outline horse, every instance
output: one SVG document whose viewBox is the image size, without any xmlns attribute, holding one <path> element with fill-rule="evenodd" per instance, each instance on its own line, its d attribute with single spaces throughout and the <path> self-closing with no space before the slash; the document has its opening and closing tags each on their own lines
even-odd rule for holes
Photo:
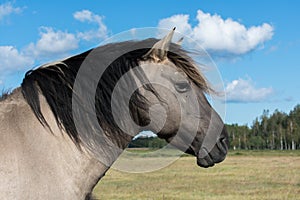
<svg viewBox="0 0 300 200">
<path fill-rule="evenodd" d="M 43 65 L 26 73 L 21 85 L 0 101 L 0 199 L 12 200 L 19 199 L 70 199 L 75 200 L 92 199 L 92 191 L 95 186 L 134 137 L 143 130 L 150 130 L 169 143 L 180 150 L 196 157 L 197 164 L 201 167 L 210 167 L 224 160 L 228 150 L 228 134 L 222 120 L 210 104 L 205 95 L 213 90 L 197 65 L 191 57 L 180 45 L 172 42 L 174 30 L 161 39 L 150 38 L 136 41 L 128 41 L 106 44 L 60 61 Z"/>
</svg>

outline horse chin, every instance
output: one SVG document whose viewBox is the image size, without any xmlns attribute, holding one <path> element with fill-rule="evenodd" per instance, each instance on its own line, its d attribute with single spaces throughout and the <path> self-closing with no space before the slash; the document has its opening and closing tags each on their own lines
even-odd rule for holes
<svg viewBox="0 0 300 200">
<path fill-rule="evenodd" d="M 199 150 L 202 151 L 207 154 L 204 156 L 199 156 L 199 155 L 204 153 L 199 153 L 197 156 L 197 165 L 201 167 L 206 168 L 212 167 L 217 163 L 218 163 L 222 162 L 225 158 L 227 156 L 222 156 L 214 157 L 209 153 L 207 153 L 206 152 L 208 152 L 205 150 Z"/>
<path fill-rule="evenodd" d="M 206 157 L 202 158 L 197 157 L 197 165 L 204 168 L 208 168 L 214 166 L 215 164 L 212 158 L 208 155 Z"/>
<path fill-rule="evenodd" d="M 198 166 L 205 168 L 211 167 L 218 163 L 222 162 L 226 157 L 228 149 L 228 144 L 227 139 L 224 139 L 217 141 L 216 145 L 213 148 L 209 153 L 205 147 L 203 147 L 201 148 L 196 156 L 197 158 L 197 162 Z"/>
</svg>

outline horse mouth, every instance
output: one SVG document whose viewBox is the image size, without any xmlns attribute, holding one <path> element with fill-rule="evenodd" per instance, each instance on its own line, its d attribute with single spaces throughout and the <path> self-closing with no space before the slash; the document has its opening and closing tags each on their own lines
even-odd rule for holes
<svg viewBox="0 0 300 200">
<path fill-rule="evenodd" d="M 196 156 L 197 156 L 197 162 L 198 166 L 205 168 L 211 167 L 218 163 L 222 162 L 225 158 L 228 151 L 228 140 L 225 138 L 218 140 L 216 144 L 210 152 L 204 147 L 201 148 Z"/>
</svg>

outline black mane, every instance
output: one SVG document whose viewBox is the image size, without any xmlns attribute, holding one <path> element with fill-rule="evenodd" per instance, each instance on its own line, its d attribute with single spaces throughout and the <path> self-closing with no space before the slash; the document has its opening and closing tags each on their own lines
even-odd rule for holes
<svg viewBox="0 0 300 200">
<path fill-rule="evenodd" d="M 39 92 L 44 96 L 54 115 L 59 126 L 65 130 L 75 143 L 79 144 L 80 140 L 74 122 L 72 112 L 72 101 L 73 87 L 79 68 L 91 51 L 96 51 L 99 56 L 98 67 L 106 67 L 100 65 L 105 62 L 112 52 L 118 51 L 118 49 L 127 49 L 128 46 L 136 45 L 137 50 L 124 54 L 109 65 L 99 82 L 96 94 L 96 104 L 97 116 L 100 122 L 112 127 L 115 125 L 111 111 L 111 97 L 114 86 L 123 74 L 138 66 L 138 62 L 149 49 L 139 49 L 139 42 L 121 42 L 123 43 L 110 44 L 93 49 L 59 62 L 28 71 L 25 76 L 21 85 L 23 95 L 26 100 L 41 123 L 46 126 L 48 125 L 41 111 L 39 97 Z M 137 99 L 142 100 L 137 93 L 134 98 L 132 98 L 137 105 L 141 105 L 143 103 L 138 103 Z M 152 39 L 145 41 L 151 46 L 158 40 Z"/>
<path fill-rule="evenodd" d="M 158 41 L 157 39 L 149 39 L 141 41 L 131 41 L 109 44 L 93 49 L 58 62 L 37 68 L 37 69 L 28 71 L 25 76 L 21 85 L 23 95 L 38 119 L 44 126 L 48 125 L 41 111 L 39 96 L 41 93 L 45 98 L 54 115 L 59 126 L 64 129 L 69 136 L 76 144 L 80 144 L 81 140 L 75 126 L 72 111 L 72 102 L 73 88 L 76 77 L 81 65 L 90 53 L 96 51 L 97 54 L 96 67 L 105 67 L 105 63 L 107 63 L 107 59 L 111 57 L 111 54 L 123 49 L 137 49 L 123 54 L 111 63 L 106 69 L 100 80 L 99 80 L 95 98 L 97 117 L 100 124 L 110 130 L 121 133 L 114 121 L 111 109 L 111 98 L 113 90 L 120 77 L 130 70 L 138 66 L 139 61 L 144 60 L 143 56 L 151 49 L 144 46 L 152 47 L 154 43 Z M 169 59 L 184 71 L 194 82 L 205 90 L 208 88 L 203 77 L 195 68 L 191 59 L 177 44 L 172 44 L 170 50 Z M 132 95 L 130 105 L 132 109 L 140 109 L 147 110 L 146 101 L 137 91 Z M 145 77 L 142 72 L 136 75 L 141 79 Z M 154 92 L 151 86 L 147 85 L 145 88 Z M 139 124 L 148 123 L 138 121 Z M 127 140 L 132 139 L 127 137 Z"/>
<path fill-rule="evenodd" d="M 83 53 L 67 59 L 59 63 L 59 62 L 45 67 L 43 66 L 35 70 L 31 70 L 26 73 L 21 86 L 23 95 L 38 119 L 43 125 L 48 126 L 48 125 L 41 111 L 40 103 L 39 98 L 39 92 L 44 96 L 54 115 L 59 126 L 65 129 L 68 134 L 75 142 L 79 142 L 79 138 L 73 123 L 72 110 L 71 104 L 72 100 L 72 88 L 69 88 L 69 85 L 73 85 L 78 70 L 80 66 L 84 60 L 91 50 Z"/>
</svg>

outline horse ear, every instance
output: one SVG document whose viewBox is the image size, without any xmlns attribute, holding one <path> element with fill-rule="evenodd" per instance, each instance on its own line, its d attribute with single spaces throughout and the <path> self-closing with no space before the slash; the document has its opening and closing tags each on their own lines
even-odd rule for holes
<svg viewBox="0 0 300 200">
<path fill-rule="evenodd" d="M 174 33 L 176 28 L 174 27 L 170 33 L 160 40 L 154 44 L 152 48 L 143 56 L 145 57 L 149 57 L 153 59 L 157 62 L 165 60 L 167 57 L 167 53 L 169 49 Z"/>
</svg>

